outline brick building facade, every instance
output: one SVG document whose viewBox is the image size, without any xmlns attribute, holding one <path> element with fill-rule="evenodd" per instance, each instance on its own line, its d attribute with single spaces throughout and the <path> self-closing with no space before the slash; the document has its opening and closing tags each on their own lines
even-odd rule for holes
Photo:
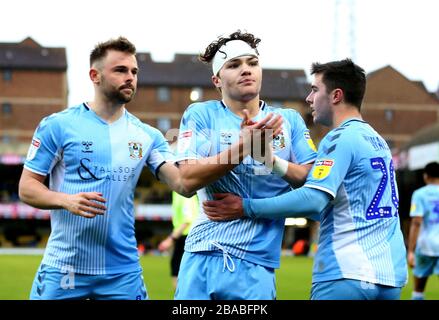
<svg viewBox="0 0 439 320">
<path fill-rule="evenodd" d="M 66 107 L 68 90 L 67 77 L 67 65 L 65 48 L 51 48 L 43 47 L 31 38 L 27 38 L 19 43 L 0 43 L 0 154 L 10 153 L 25 154 L 34 131 L 40 120 L 51 113 L 59 111 Z"/>
<path fill-rule="evenodd" d="M 411 81 L 391 66 L 387 66 L 367 74 L 367 84 L 366 93 L 362 109 L 364 119 L 370 123 L 388 142 L 391 147 L 397 150 L 404 146 L 413 136 L 416 132 L 437 122 L 439 118 L 439 101 L 435 95 L 428 92 L 422 83 L 417 81 Z"/>
</svg>

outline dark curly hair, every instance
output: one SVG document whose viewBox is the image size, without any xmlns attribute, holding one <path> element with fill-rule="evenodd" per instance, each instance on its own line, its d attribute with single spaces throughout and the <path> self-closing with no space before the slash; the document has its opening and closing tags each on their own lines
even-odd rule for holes
<svg viewBox="0 0 439 320">
<path fill-rule="evenodd" d="M 256 47 L 257 47 L 261 39 L 257 38 L 252 34 L 248 33 L 244 33 L 238 30 L 227 37 L 220 37 L 215 41 L 208 45 L 204 53 L 199 55 L 199 60 L 207 64 L 211 62 L 215 55 L 224 44 L 230 41 L 235 40 L 240 40 L 244 41 L 249 44 L 254 49 L 258 55 L 259 53 Z"/>
</svg>

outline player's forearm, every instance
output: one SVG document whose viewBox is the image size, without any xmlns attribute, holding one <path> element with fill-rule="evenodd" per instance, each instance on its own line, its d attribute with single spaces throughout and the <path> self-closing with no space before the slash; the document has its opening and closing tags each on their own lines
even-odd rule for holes
<svg viewBox="0 0 439 320">
<path fill-rule="evenodd" d="M 305 182 L 309 172 L 312 167 L 312 164 L 307 164 L 301 165 L 289 162 L 288 165 L 288 170 L 286 174 L 283 178 L 285 180 L 289 182 L 293 187 L 298 188 L 302 186 Z"/>
<path fill-rule="evenodd" d="M 171 189 L 172 190 L 185 197 L 188 198 L 192 197 L 196 192 L 196 190 L 188 189 L 186 185 L 185 185 L 181 176 L 177 178 L 179 179 L 173 179 L 165 180 L 166 183 Z"/>
<path fill-rule="evenodd" d="M 421 223 L 415 218 L 412 218 L 412 221 L 410 225 L 409 237 L 408 246 L 408 252 L 414 252 L 416 248 L 416 245 L 419 234 L 420 228 Z"/>
<path fill-rule="evenodd" d="M 171 234 L 171 236 L 173 239 L 177 239 L 182 236 L 182 235 L 184 231 L 190 224 L 191 223 L 184 223 L 179 226 L 179 227 L 174 229 Z"/>
<path fill-rule="evenodd" d="M 206 158 L 194 160 L 188 160 L 184 163 L 181 163 L 180 167 L 184 188 L 188 191 L 195 191 L 217 180 L 225 175 L 240 163 L 243 159 L 246 156 L 250 153 L 250 149 L 241 139 L 226 150 L 214 156 Z"/>
<path fill-rule="evenodd" d="M 181 176 L 181 172 L 172 162 L 167 162 L 161 166 L 158 172 L 158 179 L 164 182 L 174 191 L 185 197 L 190 197 L 194 195 L 194 191 L 186 190 Z"/>
<path fill-rule="evenodd" d="M 308 217 L 319 213 L 326 207 L 330 200 L 330 196 L 326 193 L 322 191 L 309 188 L 303 187 L 298 189 L 276 197 L 263 199 L 243 199 L 244 215 L 254 218 L 270 218 L 303 217 Z"/>
<path fill-rule="evenodd" d="M 50 190 L 43 184 L 37 181 L 30 180 L 24 183 L 20 182 L 19 191 L 19 196 L 21 200 L 25 203 L 37 208 L 42 209 L 59 209 L 63 208 L 64 198 L 64 194 Z"/>
<path fill-rule="evenodd" d="M 219 164 L 207 163 L 202 160 L 198 160 L 194 163 L 184 165 L 183 183 L 185 188 L 188 192 L 198 190 L 211 183 L 217 180 L 226 174 L 233 169 L 237 165 L 225 164 Z"/>
</svg>

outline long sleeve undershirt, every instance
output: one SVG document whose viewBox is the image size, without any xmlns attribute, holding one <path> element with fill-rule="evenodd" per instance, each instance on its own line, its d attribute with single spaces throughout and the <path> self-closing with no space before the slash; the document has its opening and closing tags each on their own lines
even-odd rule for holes
<svg viewBox="0 0 439 320">
<path fill-rule="evenodd" d="M 261 199 L 243 199 L 243 206 L 245 215 L 252 218 L 268 218 L 270 219 L 292 217 L 309 217 L 316 219 L 317 215 L 327 206 L 332 197 L 327 193 L 317 189 L 306 187 L 302 187 L 297 189 L 276 197 Z"/>
</svg>

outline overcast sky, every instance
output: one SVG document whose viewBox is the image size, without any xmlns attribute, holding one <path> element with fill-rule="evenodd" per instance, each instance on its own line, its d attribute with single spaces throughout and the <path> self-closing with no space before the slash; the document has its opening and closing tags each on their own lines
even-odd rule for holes
<svg viewBox="0 0 439 320">
<path fill-rule="evenodd" d="M 354 60 L 368 72 L 390 64 L 411 80 L 422 80 L 430 91 L 435 91 L 439 85 L 439 51 L 438 47 L 439 29 L 439 0 L 355 0 L 352 12 L 347 4 L 350 0 L 339 0 L 339 10 L 335 10 L 336 0 L 270 0 L 250 1 L 228 0 L 211 1 L 205 0 L 133 0 L 129 1 L 113 0 L 66 1 L 54 0 L 13 0 L 1 2 L 0 42 L 18 42 L 29 36 L 33 38 L 43 46 L 54 47 L 65 47 L 67 51 L 69 90 L 69 104 L 76 104 L 93 98 L 93 90 L 88 75 L 88 61 L 89 53 L 95 44 L 120 35 L 125 36 L 136 45 L 138 52 L 150 52 L 156 61 L 170 61 L 175 53 L 199 53 L 212 41 L 221 35 L 226 35 L 238 29 L 249 31 L 262 39 L 259 48 L 263 67 L 271 68 L 304 69 L 307 73 L 312 62 L 316 61 L 323 62 L 353 56 Z"/>
</svg>

